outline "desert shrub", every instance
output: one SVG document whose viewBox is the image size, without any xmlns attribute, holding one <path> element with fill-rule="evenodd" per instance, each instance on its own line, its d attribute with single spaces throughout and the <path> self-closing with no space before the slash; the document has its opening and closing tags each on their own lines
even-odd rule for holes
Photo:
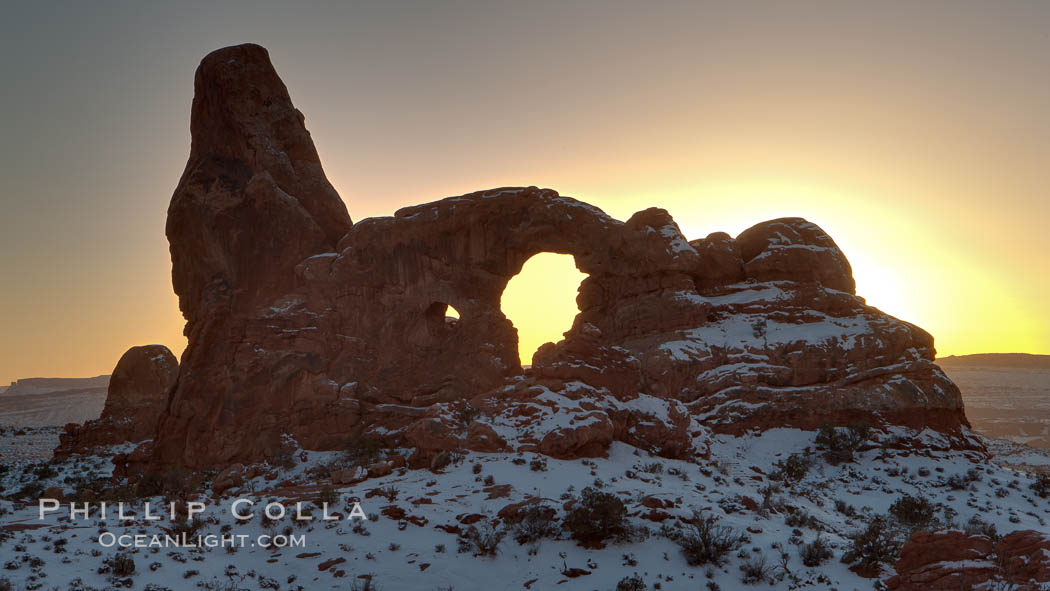
<svg viewBox="0 0 1050 591">
<path fill-rule="evenodd" d="M 392 485 L 387 485 L 389 486 L 378 488 L 375 493 L 391 502 L 395 501 L 399 494 L 399 489 Z"/>
<path fill-rule="evenodd" d="M 531 471 L 547 471 L 548 467 L 547 460 L 544 458 L 539 456 L 530 461 L 529 465 Z"/>
<path fill-rule="evenodd" d="M 127 503 L 133 501 L 137 498 L 137 485 L 119 485 L 117 486 L 105 486 L 97 490 L 96 494 L 99 501 L 116 502 L 123 502 Z"/>
<path fill-rule="evenodd" d="M 295 467 L 296 464 L 295 453 L 298 449 L 295 441 L 287 438 L 282 440 L 273 454 L 266 458 L 267 462 L 273 466 L 285 470 L 289 470 Z"/>
<path fill-rule="evenodd" d="M 857 514 L 856 508 L 848 504 L 840 499 L 835 499 L 835 510 L 839 513 L 845 516 L 850 517 L 855 517 Z"/>
<path fill-rule="evenodd" d="M 280 520 L 275 518 L 271 518 L 264 510 L 259 513 L 259 520 L 261 526 L 267 529 L 272 529 L 279 525 Z"/>
<path fill-rule="evenodd" d="M 214 579 L 210 581 L 199 583 L 200 587 L 206 591 L 239 591 L 240 587 L 237 581 L 230 579 L 224 580 Z"/>
<path fill-rule="evenodd" d="M 817 530 L 821 529 L 819 521 L 803 509 L 796 509 L 796 510 L 788 514 L 785 520 L 785 526 L 802 528 L 803 527 Z"/>
<path fill-rule="evenodd" d="M 772 568 L 767 565 L 764 554 L 757 554 L 742 563 L 739 567 L 742 573 L 742 582 L 746 584 L 758 584 L 772 579 Z"/>
<path fill-rule="evenodd" d="M 683 531 L 664 529 L 664 535 L 676 543 L 681 549 L 689 565 L 694 566 L 708 564 L 721 565 L 729 554 L 743 545 L 743 537 L 731 527 L 718 525 L 718 518 L 711 516 L 705 516 L 694 510 L 692 520 Z"/>
<path fill-rule="evenodd" d="M 32 466 L 32 474 L 36 479 L 41 480 L 51 478 L 57 476 L 58 472 L 50 464 L 45 462 L 46 463 L 40 463 Z"/>
<path fill-rule="evenodd" d="M 109 573 L 118 577 L 125 577 L 130 576 L 135 573 L 136 567 L 133 559 L 128 554 L 116 554 L 104 562 L 109 568 Z"/>
<path fill-rule="evenodd" d="M 0 591 L 13 591 L 13 585 L 11 581 L 6 577 L 0 577 Z"/>
<path fill-rule="evenodd" d="M 561 531 L 553 519 L 555 512 L 553 508 L 537 505 L 533 505 L 518 512 L 509 522 L 511 526 L 511 535 L 515 541 L 522 545 L 535 542 L 545 538 L 556 538 Z"/>
<path fill-rule="evenodd" d="M 637 575 L 625 577 L 618 582 L 615 591 L 646 591 L 648 587 L 641 578 L 641 577 Z"/>
<path fill-rule="evenodd" d="M 383 459 L 385 452 L 385 446 L 381 440 L 373 438 L 353 437 L 347 441 L 344 447 L 342 462 L 351 467 L 362 466 L 366 467 Z"/>
<path fill-rule="evenodd" d="M 380 591 L 380 588 L 377 582 L 376 577 L 373 573 L 368 575 L 362 575 L 354 578 L 352 585 L 351 583 L 350 591 Z"/>
<path fill-rule="evenodd" d="M 1045 472 L 1037 475 L 1035 481 L 1028 487 L 1035 492 L 1035 494 L 1041 498 L 1050 498 L 1050 472 Z"/>
<path fill-rule="evenodd" d="M 40 482 L 32 482 L 23 486 L 17 491 L 10 495 L 10 498 L 32 500 L 38 499 L 44 492 L 45 488 Z"/>
<path fill-rule="evenodd" d="M 563 526 L 575 540 L 585 543 L 596 543 L 611 539 L 619 542 L 630 538 L 630 527 L 626 518 L 627 510 L 624 504 L 616 495 L 599 491 L 591 487 L 583 488 L 581 495 L 564 519 Z"/>
<path fill-rule="evenodd" d="M 762 499 L 758 513 L 765 518 L 771 513 L 778 513 L 787 509 L 786 503 L 779 497 L 775 496 L 780 493 L 782 489 L 779 484 L 773 483 L 759 489 L 758 492 L 762 495 Z"/>
<path fill-rule="evenodd" d="M 481 410 L 467 403 L 460 408 L 457 413 L 458 419 L 464 424 L 469 425 L 477 420 L 477 419 L 481 414 Z"/>
<path fill-rule="evenodd" d="M 975 514 L 968 520 L 964 526 L 964 531 L 972 535 L 981 535 L 996 541 L 999 537 L 996 526 L 981 519 L 980 516 Z"/>
<path fill-rule="evenodd" d="M 812 465 L 812 459 L 807 455 L 796 453 L 790 455 L 787 459 L 777 462 L 777 469 L 771 476 L 772 479 L 789 483 L 799 482 L 804 479 Z"/>
<path fill-rule="evenodd" d="M 459 546 L 461 552 L 473 551 L 475 556 L 482 556 L 491 557 L 496 556 L 499 552 L 499 546 L 506 534 L 506 531 L 502 529 L 496 529 L 488 525 L 484 525 L 480 527 L 471 526 L 468 530 L 462 533 L 458 539 Z"/>
<path fill-rule="evenodd" d="M 929 528 L 935 521 L 935 508 L 929 500 L 921 496 L 916 497 L 906 494 L 894 502 L 889 509 L 889 513 L 901 524 L 913 530 Z"/>
<path fill-rule="evenodd" d="M 899 555 L 902 544 L 900 537 L 884 517 L 878 516 L 871 520 L 865 528 L 850 535 L 850 548 L 843 556 L 842 561 L 848 563 L 858 563 L 863 567 L 869 570 L 877 571 L 880 565 L 894 563 Z"/>
<path fill-rule="evenodd" d="M 654 462 L 642 466 L 641 471 L 646 473 L 655 474 L 662 474 L 664 470 L 663 464 L 658 462 Z"/>
<path fill-rule="evenodd" d="M 174 466 L 166 469 L 145 474 L 135 489 L 136 496 L 144 497 L 162 496 L 169 499 L 178 500 L 186 500 L 190 494 L 198 489 L 201 484 L 201 478 L 182 467 Z"/>
<path fill-rule="evenodd" d="M 833 550 L 819 533 L 814 541 L 799 547 L 799 556 L 805 566 L 810 567 L 816 567 L 821 565 L 833 557 Z"/>
<path fill-rule="evenodd" d="M 970 484 L 981 480 L 981 474 L 975 469 L 970 469 L 968 472 L 962 475 L 958 474 L 954 474 L 947 479 L 945 483 L 951 490 L 963 490 L 969 488 Z"/>
<path fill-rule="evenodd" d="M 340 502 L 341 498 L 338 492 L 331 487 L 326 486 L 320 489 L 314 502 L 315 506 L 322 509 L 326 504 L 330 507 L 336 506 Z"/>
<path fill-rule="evenodd" d="M 188 519 L 181 515 L 180 518 L 174 521 L 168 530 L 168 534 L 182 538 L 184 535 L 187 540 L 195 537 L 203 525 L 202 521 L 195 519 Z"/>
<path fill-rule="evenodd" d="M 864 423 L 858 423 L 842 429 L 826 424 L 819 428 L 815 443 L 827 450 L 825 456 L 831 463 L 839 463 L 853 460 L 855 452 L 867 441 L 871 438 L 871 426 Z"/>
</svg>

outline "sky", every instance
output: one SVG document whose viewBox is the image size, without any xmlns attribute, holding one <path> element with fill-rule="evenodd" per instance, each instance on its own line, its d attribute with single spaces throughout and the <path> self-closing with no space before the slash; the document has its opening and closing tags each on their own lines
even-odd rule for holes
<svg viewBox="0 0 1050 591">
<path fill-rule="evenodd" d="M 206 52 L 251 41 L 265 46 L 310 129 L 329 176 L 355 220 L 391 214 L 400 207 L 496 186 L 538 185 L 593 203 L 620 220 L 651 205 L 668 209 L 691 240 L 716 231 L 739 232 L 760 221 L 783 216 L 804 216 L 830 233 L 853 264 L 859 292 L 869 303 L 932 332 L 940 355 L 986 352 L 1050 353 L 1050 230 L 1050 75 L 1050 2 L 906 2 L 632 2 L 573 0 L 550 2 L 111 2 L 5 2 L 0 30 L 0 131 L 0 383 L 31 376 L 85 376 L 108 373 L 128 346 L 160 342 L 179 354 L 185 346 L 164 233 L 166 208 L 188 156 L 193 71 Z M 530 261 L 508 289 L 503 311 L 523 331 L 523 362 L 541 341 L 556 340 L 570 325 L 580 276 L 569 262 L 552 255 Z"/>
</svg>

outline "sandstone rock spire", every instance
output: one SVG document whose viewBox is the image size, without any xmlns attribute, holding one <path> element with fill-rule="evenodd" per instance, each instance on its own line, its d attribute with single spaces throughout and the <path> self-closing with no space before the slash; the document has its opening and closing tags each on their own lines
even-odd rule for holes
<svg viewBox="0 0 1050 591">
<path fill-rule="evenodd" d="M 173 284 L 190 334 L 195 324 L 214 305 L 231 305 L 233 313 L 248 312 L 252 306 L 289 286 L 295 264 L 310 255 L 331 250 L 352 225 L 346 207 L 325 176 L 302 113 L 293 106 L 287 90 L 270 61 L 268 52 L 258 45 L 246 44 L 216 50 L 203 59 L 195 74 L 195 92 L 191 114 L 191 151 L 186 167 L 169 205 L 166 232 L 170 245 Z"/>
</svg>

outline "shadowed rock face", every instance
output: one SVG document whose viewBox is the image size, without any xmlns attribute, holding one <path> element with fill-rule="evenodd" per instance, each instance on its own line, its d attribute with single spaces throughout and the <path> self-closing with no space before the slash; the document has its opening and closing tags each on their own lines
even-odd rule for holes
<svg viewBox="0 0 1050 591">
<path fill-rule="evenodd" d="M 56 457 L 67 457 L 74 453 L 90 453 L 95 447 L 152 439 L 155 433 L 158 419 L 178 378 L 179 369 L 177 360 L 168 348 L 159 344 L 131 347 L 119 360 L 110 378 L 105 404 L 99 419 L 81 425 L 69 424 L 60 436 L 60 444 L 55 453 Z"/>
<path fill-rule="evenodd" d="M 831 238 L 811 222 L 792 217 L 758 224 L 735 239 L 722 232 L 688 242 L 666 210 L 652 208 L 619 222 L 593 206 L 537 187 L 492 189 L 399 210 L 393 217 L 371 218 L 352 225 L 341 201 L 326 181 L 308 133 L 262 48 L 249 45 L 218 50 L 205 58 L 197 72 L 191 157 L 170 205 L 167 229 L 173 263 L 173 281 L 190 337 L 175 386 L 163 409 L 153 445 L 135 455 L 156 465 L 220 466 L 261 460 L 276 452 L 284 433 L 308 448 L 333 450 L 359 434 L 417 448 L 413 465 L 426 465 L 442 450 L 532 449 L 558 458 L 602 454 L 612 441 L 622 441 L 676 457 L 706 453 L 704 434 L 786 426 L 813 428 L 824 422 L 864 421 L 940 430 L 953 445 L 970 445 L 959 391 L 933 363 L 933 339 L 921 329 L 872 309 L 855 295 L 850 264 Z M 501 293 L 528 258 L 540 252 L 570 253 L 586 277 L 576 298 L 580 313 L 562 341 L 541 346 L 528 371 L 518 364 L 516 330 L 500 310 Z M 458 322 L 444 316 L 449 304 L 461 312 Z"/>
<path fill-rule="evenodd" d="M 958 589 L 998 588 L 1037 589 L 1050 582 L 1050 535 L 1032 530 L 1020 530 L 1009 533 L 997 541 L 984 536 L 968 534 L 958 530 L 939 530 L 935 531 L 920 531 L 913 534 L 903 548 L 895 568 L 897 574 L 887 580 L 887 588 L 893 591 L 954 591 Z"/>
<path fill-rule="evenodd" d="M 331 250 L 352 224 L 342 200 L 326 179 L 302 114 L 293 105 L 285 87 L 270 63 L 266 49 L 250 44 L 222 49 L 206 56 L 197 69 L 191 117 L 192 144 L 189 159 L 168 209 L 166 232 L 170 243 L 173 285 L 187 322 L 187 336 L 215 314 L 251 312 L 261 302 L 291 286 L 294 266 L 306 256 Z"/>
</svg>

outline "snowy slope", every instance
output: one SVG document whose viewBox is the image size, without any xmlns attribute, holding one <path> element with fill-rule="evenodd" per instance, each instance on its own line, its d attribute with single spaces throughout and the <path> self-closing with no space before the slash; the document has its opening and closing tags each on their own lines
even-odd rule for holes
<svg viewBox="0 0 1050 591">
<path fill-rule="evenodd" d="M 972 452 L 902 452 L 874 447 L 858 453 L 855 462 L 834 466 L 819 460 L 800 483 L 763 494 L 778 461 L 813 448 L 815 433 L 778 428 L 753 437 L 719 436 L 711 441 L 712 459 L 695 463 L 657 458 L 624 444 L 614 444 L 607 459 L 532 462 L 536 455 L 470 453 L 440 473 L 404 469 L 339 490 L 340 500 L 332 511 L 345 515 L 356 500 L 369 518 L 299 524 L 287 517 L 268 530 L 260 516 L 243 525 L 229 515 L 233 498 L 257 500 L 257 513 L 268 501 L 311 503 L 324 483 L 311 481 L 306 471 L 333 460 L 337 454 L 305 452 L 295 466 L 272 481 L 257 476 L 231 498 L 206 501 L 202 533 L 218 534 L 225 525 L 235 534 L 291 533 L 305 535 L 305 546 L 273 550 L 246 546 L 231 553 L 221 548 L 139 548 L 130 552 L 137 570 L 128 583 L 135 589 L 185 589 L 204 583 L 214 588 L 347 589 L 370 574 L 380 590 L 614 589 L 623 578 L 636 574 L 652 589 L 705 589 L 709 582 L 724 590 L 744 587 L 740 565 L 764 556 L 769 580 L 753 588 L 804 589 L 871 589 L 873 581 L 854 574 L 838 559 L 848 546 L 847 534 L 861 529 L 867 516 L 883 513 L 904 493 L 925 496 L 937 504 L 938 518 L 960 526 L 976 514 L 1004 533 L 1019 529 L 1048 530 L 1050 501 L 1036 497 L 1028 490 L 1031 474 L 1003 467 Z M 0 523 L 9 537 L 3 544 L 4 572 L 18 588 L 65 588 L 78 579 L 85 588 L 103 588 L 123 579 L 96 572 L 116 550 L 99 547 L 99 532 L 159 534 L 171 521 L 147 522 L 141 518 L 121 526 L 112 514 L 105 524 L 96 519 L 68 522 L 68 509 L 39 521 L 36 507 L 4 501 Z M 446 531 L 490 524 L 504 526 L 497 514 L 506 506 L 535 496 L 558 511 L 557 522 L 566 514 L 565 502 L 588 486 L 618 495 L 628 507 L 630 522 L 642 531 L 635 541 L 587 550 L 565 536 L 524 545 L 504 537 L 495 557 L 474 556 L 472 551 L 458 552 L 457 535 Z M 688 566 L 678 546 L 659 531 L 690 516 L 695 508 L 748 537 L 724 566 Z M 802 565 L 796 543 L 813 541 L 818 533 L 834 547 L 834 559 L 812 569 Z M 42 480 L 49 486 L 88 468 L 105 472 L 107 461 L 79 458 L 61 465 L 59 474 Z M 12 469 L 3 480 L 7 494 L 21 485 L 20 470 Z M 807 526 L 785 524 L 788 516 L 803 511 L 816 520 Z M 959 491 L 946 486 L 949 476 L 978 476 Z M 857 509 L 854 516 L 844 515 L 845 505 Z M 393 499 L 375 494 L 380 489 Z"/>
</svg>

